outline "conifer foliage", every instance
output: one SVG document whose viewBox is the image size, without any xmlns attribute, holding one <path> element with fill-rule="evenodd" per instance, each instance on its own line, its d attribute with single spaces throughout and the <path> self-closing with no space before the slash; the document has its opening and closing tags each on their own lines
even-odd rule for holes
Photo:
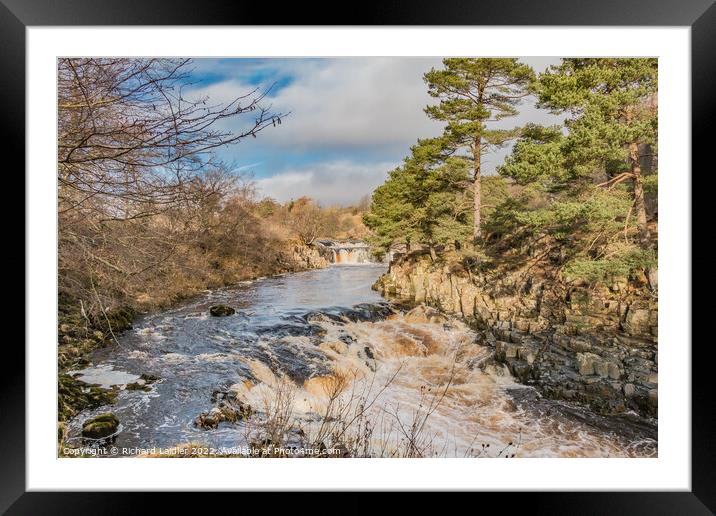
<svg viewBox="0 0 716 516">
<path fill-rule="evenodd" d="M 441 137 L 419 141 L 406 159 L 375 192 L 365 222 L 374 232 L 374 242 L 385 249 L 397 241 L 430 246 L 456 244 L 456 248 L 471 244 L 484 260 L 502 261 L 506 253 L 524 261 L 533 260 L 535 246 L 547 246 L 547 251 L 539 256 L 557 266 L 567 281 L 609 282 L 618 277 L 651 277 L 656 264 L 657 102 L 657 60 L 649 58 L 610 58 L 566 59 L 536 76 L 530 67 L 514 59 L 444 59 L 444 69 L 428 71 L 424 76 L 430 94 L 441 102 L 424 110 L 431 118 L 447 122 Z M 564 125 L 546 126 L 530 123 L 509 129 L 495 128 L 495 122 L 517 114 L 517 105 L 531 94 L 539 107 L 564 115 Z M 482 176 L 483 154 L 513 141 L 515 145 L 493 176 Z"/>
<path fill-rule="evenodd" d="M 481 235 L 481 169 L 483 153 L 492 148 L 501 146 L 515 136 L 514 130 L 489 128 L 487 122 L 500 120 L 517 114 L 516 106 L 528 93 L 528 86 L 534 79 L 534 71 L 514 58 L 451 58 L 443 60 L 444 68 L 440 70 L 432 69 L 423 76 L 428 86 L 430 95 L 441 100 L 438 105 L 425 107 L 425 112 L 430 117 L 447 123 L 443 137 L 444 146 L 451 151 L 466 149 L 472 159 L 473 179 L 473 238 L 478 239 Z"/>
</svg>

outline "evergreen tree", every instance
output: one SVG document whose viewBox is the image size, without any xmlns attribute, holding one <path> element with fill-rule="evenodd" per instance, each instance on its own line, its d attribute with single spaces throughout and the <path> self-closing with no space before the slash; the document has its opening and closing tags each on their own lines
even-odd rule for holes
<svg viewBox="0 0 716 516">
<path fill-rule="evenodd" d="M 472 208 L 471 192 L 466 187 L 470 184 L 469 164 L 464 157 L 448 157 L 444 160 L 439 157 L 440 139 L 420 140 L 401 166 L 391 171 L 386 182 L 374 191 L 370 212 L 364 214 L 364 222 L 375 233 L 371 243 L 384 250 L 395 242 L 426 244 L 433 254 L 434 246 L 465 241 L 470 235 Z"/>
<path fill-rule="evenodd" d="M 566 122 L 569 134 L 563 146 L 566 167 L 576 175 L 588 175 L 596 168 L 607 171 L 611 176 L 602 186 L 610 188 L 630 178 L 633 186 L 633 207 L 636 217 L 641 246 L 648 247 L 650 240 L 644 196 L 644 182 L 639 155 L 639 144 L 649 144 L 655 147 L 657 136 L 657 112 L 655 104 L 657 88 L 657 60 L 653 58 L 591 58 L 587 59 L 564 59 L 561 65 L 553 67 L 539 77 L 538 88 L 540 105 L 557 111 L 569 113 L 570 117 Z"/>
<path fill-rule="evenodd" d="M 607 189 L 594 183 L 594 175 L 575 175 L 574 168 L 566 166 L 567 160 L 564 154 L 568 139 L 559 132 L 544 128 L 531 128 L 516 144 L 503 166 L 499 167 L 500 174 L 513 178 L 520 192 L 499 205 L 486 224 L 486 231 L 502 236 L 501 246 L 516 249 L 528 249 L 540 240 L 552 251 L 556 251 L 557 261 L 566 279 L 586 281 L 590 283 L 611 281 L 618 277 L 628 277 L 639 270 L 646 270 L 655 264 L 655 255 L 652 250 L 643 248 L 632 241 L 631 235 L 638 230 L 631 215 L 633 202 L 632 195 L 624 182 Z M 549 259 L 549 251 L 540 258 Z"/>
<path fill-rule="evenodd" d="M 472 160 L 473 210 L 473 239 L 481 237 L 481 170 L 482 154 L 491 147 L 499 147 L 515 136 L 516 130 L 488 129 L 487 123 L 518 114 L 515 107 L 528 93 L 528 88 L 534 77 L 534 72 L 529 66 L 519 63 L 516 58 L 449 58 L 443 60 L 444 69 L 438 70 L 432 69 L 423 76 L 428 85 L 430 95 L 440 99 L 439 105 L 426 107 L 425 111 L 431 118 L 447 122 L 442 142 L 448 152 L 467 150 Z"/>
<path fill-rule="evenodd" d="M 525 185 L 537 183 L 547 190 L 559 189 L 577 177 L 572 170 L 567 167 L 564 148 L 565 142 L 565 137 L 558 126 L 545 127 L 533 124 L 527 124 L 523 129 L 510 154 L 502 165 L 497 167 L 497 172 L 504 177 L 511 177 L 518 185 Z"/>
<path fill-rule="evenodd" d="M 363 215 L 363 220 L 366 226 L 373 231 L 368 240 L 376 248 L 384 252 L 394 243 L 404 243 L 410 245 L 412 235 L 409 231 L 409 220 L 414 207 L 411 200 L 416 178 L 402 165 L 389 172 L 389 176 L 383 184 L 374 190 L 369 211 Z"/>
<path fill-rule="evenodd" d="M 611 280 L 617 276 L 629 276 L 640 270 L 647 273 L 656 263 L 656 254 L 650 247 L 644 200 L 644 187 L 650 184 L 642 178 L 638 150 L 641 143 L 653 144 L 656 137 L 656 110 L 649 102 L 655 92 L 655 61 L 646 59 L 571 59 L 541 75 L 537 86 L 541 104 L 560 111 L 567 110 L 571 116 L 565 122 L 566 134 L 558 127 L 526 126 L 512 151 L 498 171 L 501 175 L 512 178 L 522 189 L 520 195 L 502 204 L 487 225 L 489 231 L 506 236 L 507 245 L 515 246 L 547 236 L 561 248 L 564 277 L 592 282 Z"/>
</svg>

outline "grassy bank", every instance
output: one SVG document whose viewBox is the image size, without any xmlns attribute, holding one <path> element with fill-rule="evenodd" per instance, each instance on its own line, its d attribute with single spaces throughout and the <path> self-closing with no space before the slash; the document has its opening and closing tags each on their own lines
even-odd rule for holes
<svg viewBox="0 0 716 516">
<path fill-rule="evenodd" d="M 60 294 L 58 301 L 58 345 L 57 349 L 58 371 L 58 441 L 61 445 L 65 439 L 65 423 L 84 410 L 112 404 L 116 399 L 118 391 L 87 384 L 74 378 L 69 372 L 89 365 L 88 355 L 96 349 L 113 345 L 123 332 L 131 328 L 135 317 L 141 314 L 168 308 L 197 295 L 206 290 L 224 287 L 241 281 L 288 272 L 294 272 L 326 265 L 314 249 L 294 242 L 287 242 L 279 260 L 271 267 L 233 267 L 235 259 L 228 260 L 198 276 L 181 278 L 181 289 L 177 288 L 179 284 L 166 285 L 162 291 L 156 290 L 152 296 L 129 296 L 114 300 L 114 306 L 95 312 L 88 311 L 84 300 Z"/>
</svg>

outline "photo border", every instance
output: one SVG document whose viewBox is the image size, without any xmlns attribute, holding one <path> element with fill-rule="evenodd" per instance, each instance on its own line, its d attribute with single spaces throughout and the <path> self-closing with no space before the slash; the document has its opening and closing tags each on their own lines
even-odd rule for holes
<svg viewBox="0 0 716 516">
<path fill-rule="evenodd" d="M 652 2 L 645 0 L 609 0 L 577 5 L 567 0 L 527 4 L 513 0 L 499 0 L 465 5 L 458 2 L 382 2 L 378 8 L 362 3 L 359 12 L 343 23 L 325 22 L 320 25 L 567 25 L 692 26 L 692 154 L 694 162 L 706 164 L 706 155 L 713 143 L 708 138 L 715 101 L 716 77 L 714 49 L 716 45 L 716 8 L 711 1 L 691 0 Z M 58 25 L 224 25 L 268 25 L 264 6 L 233 3 L 146 0 L 139 5 L 113 0 L 100 3 L 85 0 L 70 2 L 3 0 L 0 6 L 0 50 L 4 141 L 8 149 L 21 149 L 25 142 L 25 28 L 29 26 Z M 670 514 L 707 514 L 716 507 L 716 494 L 712 488 L 716 458 L 712 438 L 714 432 L 710 350 L 711 343 L 704 341 L 692 349 L 692 493 L 532 493 L 528 496 L 511 494 L 509 504 L 516 507 L 524 503 L 533 511 L 557 514 L 580 512 L 588 507 L 591 512 Z M 18 345 L 6 345 L 6 362 L 14 364 L 4 372 L 0 408 L 2 419 L 0 450 L 3 465 L 0 489 L 0 512 L 11 506 L 9 514 L 50 514 L 70 508 L 74 513 L 97 512 L 97 507 L 110 507 L 112 512 L 121 513 L 121 508 L 134 512 L 145 503 L 135 498 L 153 496 L 145 493 L 28 493 L 25 489 L 25 355 Z M 272 26 L 284 21 L 317 26 L 316 18 L 304 4 L 282 7 L 268 18 Z M 186 507 L 188 496 L 172 492 L 172 499 Z M 23 154 L 18 163 L 24 168 Z"/>
</svg>

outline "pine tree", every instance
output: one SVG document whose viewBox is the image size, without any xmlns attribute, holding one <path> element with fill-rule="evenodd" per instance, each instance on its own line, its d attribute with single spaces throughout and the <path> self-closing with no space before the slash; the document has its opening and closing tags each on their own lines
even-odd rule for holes
<svg viewBox="0 0 716 516">
<path fill-rule="evenodd" d="M 367 227 L 372 230 L 372 234 L 369 238 L 370 243 L 377 249 L 384 252 L 394 243 L 399 242 L 410 245 L 411 239 L 415 236 L 411 234 L 409 220 L 414 209 L 411 192 L 415 189 L 416 177 L 403 166 L 399 166 L 391 171 L 383 184 L 374 190 L 369 211 L 363 215 L 363 220 Z"/>
<path fill-rule="evenodd" d="M 433 255 L 435 246 L 465 241 L 470 235 L 472 208 L 471 193 L 467 187 L 470 183 L 469 164 L 465 158 L 453 156 L 443 159 L 440 154 L 441 144 L 440 139 L 419 140 L 411 150 L 411 154 L 402 165 L 390 172 L 387 181 L 374 191 L 370 211 L 364 215 L 364 223 L 375 233 L 371 243 L 385 251 L 393 242 L 418 243 L 427 245 Z"/>
<path fill-rule="evenodd" d="M 522 130 L 520 136 L 502 165 L 497 167 L 497 172 L 504 177 L 511 177 L 518 185 L 525 185 L 539 183 L 541 187 L 547 190 L 559 189 L 577 177 L 574 171 L 567 167 L 564 148 L 566 139 L 559 126 L 546 127 L 528 123 Z"/>
<path fill-rule="evenodd" d="M 472 236 L 476 241 L 481 235 L 481 166 L 483 153 L 492 147 L 500 147 L 517 134 L 515 130 L 488 129 L 487 123 L 518 114 L 515 107 L 528 93 L 529 86 L 534 79 L 534 72 L 529 66 L 518 62 L 516 58 L 448 58 L 443 60 L 444 69 L 438 70 L 432 69 L 423 76 L 428 85 L 430 95 L 440 99 L 439 105 L 426 107 L 425 111 L 431 118 L 447 122 L 442 142 L 447 152 L 467 150 L 472 160 L 473 218 Z"/>
<path fill-rule="evenodd" d="M 651 244 L 644 198 L 644 180 L 639 159 L 639 144 L 656 145 L 657 133 L 657 114 L 655 104 L 657 88 L 657 60 L 653 58 L 590 58 L 586 59 L 564 59 L 561 65 L 555 66 L 540 76 L 538 83 L 539 102 L 541 106 L 552 108 L 555 112 L 567 112 L 571 117 L 565 122 L 569 132 L 565 147 L 566 167 L 578 174 L 590 174 L 596 167 L 613 173 L 612 177 L 601 185 L 610 188 L 630 178 L 633 185 L 633 208 L 636 216 L 641 246 L 647 247 Z M 626 171 L 618 167 L 620 163 L 627 164 Z"/>
<path fill-rule="evenodd" d="M 502 244 L 513 248 L 545 237 L 560 250 L 561 269 L 566 278 L 591 282 L 610 281 L 616 277 L 639 276 L 641 270 L 649 278 L 649 270 L 656 265 L 656 254 L 650 243 L 644 203 L 644 188 L 653 182 L 642 178 L 638 151 L 641 144 L 654 144 L 656 137 L 656 109 L 650 102 L 656 92 L 656 61 L 647 59 L 571 59 L 541 75 L 536 86 L 542 105 L 570 113 L 564 128 L 529 125 L 524 128 L 512 151 L 498 171 L 503 176 L 511 178 L 521 190 L 519 195 L 502 204 L 486 226 L 489 232 L 503 236 Z M 656 180 L 654 174 L 646 178 Z"/>
</svg>

